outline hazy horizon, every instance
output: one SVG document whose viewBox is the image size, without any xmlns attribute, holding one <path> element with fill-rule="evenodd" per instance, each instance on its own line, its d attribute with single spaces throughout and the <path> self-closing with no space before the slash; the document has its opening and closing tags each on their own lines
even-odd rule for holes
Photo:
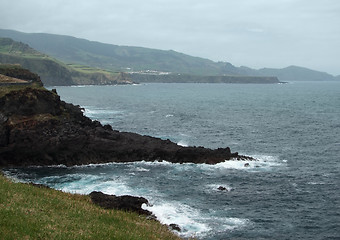
<svg viewBox="0 0 340 240">
<path fill-rule="evenodd" d="M 313 0 L 279 0 L 275 1 L 263 0 L 224 1 L 218 0 L 209 2 L 189 0 L 185 1 L 171 0 L 164 0 L 160 1 L 148 0 L 141 2 L 134 0 L 127 1 L 105 0 L 99 3 L 94 1 L 71 1 L 60 0 L 49 2 L 40 0 L 24 1 L 3 0 L 2 4 L 3 12 L 0 17 L 0 28 L 30 33 L 47 33 L 67 35 L 110 44 L 143 47 L 165 50 L 173 50 L 193 56 L 205 58 L 215 61 L 229 62 L 236 66 L 245 66 L 257 69 L 264 68 L 284 68 L 291 65 L 295 65 L 329 73 L 336 76 L 340 74 L 340 64 L 338 60 L 340 53 L 340 1 L 332 0 L 319 1 Z"/>
</svg>

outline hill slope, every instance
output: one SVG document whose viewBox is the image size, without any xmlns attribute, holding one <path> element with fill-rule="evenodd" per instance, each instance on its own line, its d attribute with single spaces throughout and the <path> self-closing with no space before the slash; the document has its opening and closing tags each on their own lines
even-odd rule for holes
<svg viewBox="0 0 340 240">
<path fill-rule="evenodd" d="M 274 74 L 280 79 L 284 81 L 295 81 L 299 80 L 306 81 L 332 81 L 336 80 L 335 77 L 327 73 L 313 70 L 296 66 L 290 66 L 282 69 L 278 69 L 264 68 L 257 71 L 261 74 Z"/>
<path fill-rule="evenodd" d="M 148 69 L 159 71 L 164 71 L 197 75 L 221 75 L 225 74 L 234 75 L 240 75 L 239 70 L 229 63 L 217 63 L 210 60 L 187 55 L 170 50 L 168 51 L 137 47 L 120 46 L 95 42 L 68 36 L 40 33 L 25 33 L 9 30 L 0 30 L 0 36 L 5 37 L 9 37 L 17 41 L 21 41 L 28 44 L 34 48 L 49 55 L 67 63 L 75 63 L 117 71 L 125 71 L 128 69 L 135 71 L 147 70 Z"/>
<path fill-rule="evenodd" d="M 82 66 L 67 65 L 35 50 L 25 43 L 13 41 L 11 38 L 0 38 L 0 63 L 5 64 L 20 64 L 21 66 L 39 74 L 42 80 L 45 85 L 67 85 L 90 84 L 122 84 L 131 83 L 127 76 L 119 73 L 115 73 Z"/>
<path fill-rule="evenodd" d="M 191 56 L 173 51 L 168 51 L 137 47 L 121 46 L 90 41 L 69 36 L 40 33 L 26 33 L 10 30 L 4 30 L 0 29 L 0 37 L 9 37 L 17 41 L 21 41 L 44 53 L 67 63 L 73 63 L 115 71 L 124 71 L 122 72 L 151 70 L 196 75 L 211 76 L 215 75 L 248 76 L 276 76 L 281 81 L 312 81 L 336 80 L 339 79 L 329 74 L 309 69 L 296 66 L 292 66 L 281 69 L 266 68 L 257 70 L 246 67 L 236 67 L 227 62 L 216 62 L 206 59 Z"/>
</svg>

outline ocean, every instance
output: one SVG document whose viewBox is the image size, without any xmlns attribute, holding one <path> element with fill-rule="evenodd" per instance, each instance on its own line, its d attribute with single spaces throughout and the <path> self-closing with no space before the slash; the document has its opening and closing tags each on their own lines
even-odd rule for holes
<svg viewBox="0 0 340 240">
<path fill-rule="evenodd" d="M 55 87 L 62 99 L 85 108 L 85 115 L 104 124 L 110 124 L 114 129 L 138 133 L 171 140 L 183 146 L 200 146 L 216 148 L 229 146 L 233 152 L 254 157 L 259 161 L 251 162 L 229 161 L 214 165 L 198 164 L 174 164 L 163 162 L 114 163 L 71 167 L 59 166 L 6 169 L 5 173 L 21 181 L 30 181 L 43 184 L 67 192 L 87 194 L 95 190 L 109 194 L 142 196 L 148 199 L 151 205 L 143 207 L 152 211 L 161 222 L 167 224 L 177 224 L 181 229 L 180 236 L 184 238 L 193 237 L 204 240 L 217 239 L 340 239 L 340 82 L 292 82 L 285 84 L 146 84 L 119 86 L 99 86 Z M 220 186 L 225 187 L 225 191 L 217 190 Z"/>
</svg>

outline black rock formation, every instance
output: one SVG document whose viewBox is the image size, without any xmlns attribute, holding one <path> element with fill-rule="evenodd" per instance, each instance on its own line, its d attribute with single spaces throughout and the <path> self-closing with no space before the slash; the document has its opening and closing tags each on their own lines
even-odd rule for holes
<svg viewBox="0 0 340 240">
<path fill-rule="evenodd" d="M 118 196 L 105 194 L 101 192 L 94 191 L 89 194 L 93 203 L 103 208 L 108 209 L 115 209 L 120 210 L 137 212 L 138 214 L 145 215 L 151 215 L 151 212 L 150 212 L 141 208 L 142 204 L 148 204 L 148 200 L 142 197 L 128 196 L 130 195 Z"/>
<path fill-rule="evenodd" d="M 56 165 L 63 164 L 67 166 L 95 163 L 147 161 L 168 161 L 174 163 L 200 163 L 215 164 L 233 158 L 241 160 L 251 160 L 251 158 L 231 152 L 229 147 L 214 150 L 201 147 L 183 147 L 167 140 L 131 133 L 115 131 L 109 125 L 103 126 L 97 121 L 93 121 L 84 116 L 81 108 L 61 101 L 59 96 L 54 92 L 43 89 L 26 88 L 24 89 L 10 92 L 0 98 L 0 166 Z"/>
<path fill-rule="evenodd" d="M 219 186 L 218 189 L 220 191 L 227 191 L 227 188 L 222 186 Z"/>
<path fill-rule="evenodd" d="M 180 229 L 179 225 L 175 224 L 170 224 L 169 226 L 170 230 L 175 230 L 173 231 L 181 232 L 181 227 Z"/>
</svg>

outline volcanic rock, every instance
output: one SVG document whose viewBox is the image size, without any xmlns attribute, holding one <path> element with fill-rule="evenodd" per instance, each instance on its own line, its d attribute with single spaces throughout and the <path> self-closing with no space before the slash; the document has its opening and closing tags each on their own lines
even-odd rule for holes
<svg viewBox="0 0 340 240">
<path fill-rule="evenodd" d="M 227 188 L 222 186 L 220 186 L 219 185 L 218 190 L 223 191 L 227 191 Z"/>
<path fill-rule="evenodd" d="M 89 194 L 93 203 L 103 208 L 108 209 L 115 209 L 120 210 L 137 212 L 138 214 L 145 215 L 151 215 L 151 212 L 150 212 L 141 208 L 142 204 L 148 204 L 148 200 L 142 197 L 137 197 L 126 195 L 122 196 L 118 196 L 105 194 L 101 192 L 94 191 Z"/>
<path fill-rule="evenodd" d="M 174 163 L 199 163 L 214 164 L 235 158 L 242 160 L 252 160 L 254 159 L 231 152 L 229 147 L 212 150 L 207 148 L 199 147 L 184 147 L 170 141 L 148 136 L 143 136 L 135 133 L 121 132 L 112 129 L 110 125 L 103 126 L 97 121 L 93 121 L 83 115 L 83 109 L 60 100 L 57 94 L 42 88 L 28 88 L 12 91 L 0 97 L 0 167 L 39 165 L 58 165 L 62 164 L 68 166 L 95 163 L 149 161 L 166 161 Z"/>
<path fill-rule="evenodd" d="M 170 224 L 169 226 L 170 230 L 172 230 L 176 231 L 181 232 L 181 227 L 180 229 L 179 225 L 175 224 Z"/>
</svg>

